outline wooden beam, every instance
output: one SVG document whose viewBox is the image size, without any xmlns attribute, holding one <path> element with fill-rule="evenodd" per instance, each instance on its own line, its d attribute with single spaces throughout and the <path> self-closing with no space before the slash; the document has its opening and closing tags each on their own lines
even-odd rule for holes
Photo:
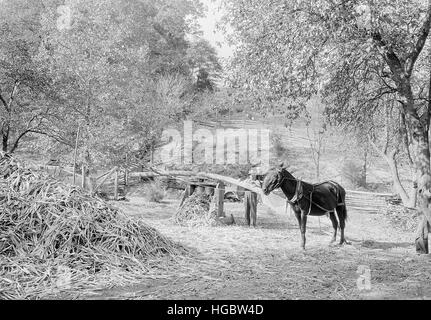
<svg viewBox="0 0 431 320">
<path fill-rule="evenodd" d="M 117 169 L 113 170 L 115 169 L 108 171 L 106 175 L 105 173 L 104 176 L 102 180 L 102 181 L 99 182 L 93 190 L 93 193 L 95 193 L 106 181 L 110 176 L 111 178 L 112 173 Z"/>
<path fill-rule="evenodd" d="M 136 172 L 130 173 L 130 176 L 146 177 L 159 175 L 166 176 L 182 176 L 200 178 L 205 178 L 223 182 L 226 184 L 236 185 L 248 190 L 255 192 L 259 194 L 262 194 L 261 188 L 257 186 L 231 177 L 227 177 L 222 175 L 210 173 L 203 172 L 183 171 L 178 170 L 176 171 L 168 171 L 152 169 L 154 173 L 146 172 Z"/>
</svg>

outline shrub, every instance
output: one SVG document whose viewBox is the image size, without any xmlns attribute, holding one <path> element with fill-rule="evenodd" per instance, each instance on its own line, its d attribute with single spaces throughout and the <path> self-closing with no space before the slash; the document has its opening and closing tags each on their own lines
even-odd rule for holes
<svg viewBox="0 0 431 320">
<path fill-rule="evenodd" d="M 275 133 L 272 137 L 274 152 L 277 158 L 280 158 L 286 155 L 287 150 L 284 146 L 280 135 L 276 134 Z"/>
<path fill-rule="evenodd" d="M 150 182 L 152 183 L 148 184 L 145 190 L 145 196 L 148 201 L 153 202 L 160 202 L 164 199 L 165 195 L 165 191 L 161 185 L 160 182 Z"/>
<path fill-rule="evenodd" d="M 343 163 L 342 169 L 341 167 L 343 177 L 349 181 L 352 185 L 354 187 L 362 187 L 366 188 L 366 181 L 363 170 L 363 167 L 350 160 L 348 160 Z"/>
</svg>

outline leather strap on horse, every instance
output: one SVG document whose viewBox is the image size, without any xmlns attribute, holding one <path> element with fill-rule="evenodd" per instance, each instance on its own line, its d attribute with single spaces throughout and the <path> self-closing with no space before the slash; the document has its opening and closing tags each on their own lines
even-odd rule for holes
<svg viewBox="0 0 431 320">
<path fill-rule="evenodd" d="M 335 186 L 336 190 L 336 195 L 338 201 L 340 195 L 339 184 L 334 181 L 330 180 L 329 180 L 326 182 L 333 184 L 331 185 Z M 345 203 L 343 202 L 339 203 L 337 203 L 337 206 L 341 205 L 345 205 Z"/>
<path fill-rule="evenodd" d="M 326 212 L 332 211 L 336 209 L 334 208 L 329 210 L 323 207 L 312 201 L 312 196 L 314 189 L 314 185 L 313 188 L 311 192 L 310 193 L 310 199 L 309 197 L 310 204 L 308 212 L 307 216 L 308 215 L 310 214 L 312 205 L 314 205 L 321 209 L 322 210 Z M 338 188 L 337 190 L 337 200 L 338 198 Z M 337 206 L 341 204 L 337 203 Z"/>
<path fill-rule="evenodd" d="M 312 190 L 310 193 L 310 203 L 308 212 L 307 216 L 308 215 L 310 214 L 313 203 L 312 200 L 312 195 L 314 190 L 314 186 Z"/>
<path fill-rule="evenodd" d="M 286 202 L 292 205 L 296 203 L 295 202 L 299 201 L 304 195 L 303 192 L 302 181 L 298 179 L 296 179 L 297 184 L 296 187 L 295 193 L 291 199 L 287 199 Z M 311 212 L 311 208 L 313 204 L 314 205 L 322 210 L 326 212 L 332 211 L 336 208 L 331 209 L 327 210 L 329 209 L 323 207 L 312 201 L 312 197 L 314 190 L 314 185 L 311 187 L 313 188 L 310 193 L 310 199 L 309 197 L 310 204 L 309 209 L 307 214 L 308 216 Z M 336 196 L 338 201 L 339 195 L 338 185 L 335 182 L 331 181 L 328 181 L 336 187 L 336 192 L 337 192 Z M 337 206 L 342 205 L 344 205 L 344 203 L 337 203 Z"/>
<path fill-rule="evenodd" d="M 287 199 L 287 202 L 292 205 L 293 204 L 298 201 L 303 197 L 303 190 L 301 180 L 296 180 L 297 182 L 295 193 L 291 199 Z"/>
</svg>

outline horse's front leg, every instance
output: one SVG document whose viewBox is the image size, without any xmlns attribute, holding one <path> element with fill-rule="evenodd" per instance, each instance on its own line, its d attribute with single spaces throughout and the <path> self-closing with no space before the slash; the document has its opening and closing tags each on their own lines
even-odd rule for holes
<svg viewBox="0 0 431 320">
<path fill-rule="evenodd" d="M 307 216 L 305 212 L 301 210 L 301 245 L 304 250 L 305 250 L 306 238 L 305 236 L 306 230 Z"/>
<path fill-rule="evenodd" d="M 306 228 L 307 216 L 304 211 L 303 211 L 299 209 L 295 209 L 294 211 L 297 219 L 301 234 L 301 242 L 300 246 L 304 249 L 305 249 L 306 238 L 305 236 Z"/>
</svg>

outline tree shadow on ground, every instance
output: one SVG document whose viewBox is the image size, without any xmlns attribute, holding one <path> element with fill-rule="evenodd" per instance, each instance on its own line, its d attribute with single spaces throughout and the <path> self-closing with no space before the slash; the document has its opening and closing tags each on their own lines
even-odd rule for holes
<svg viewBox="0 0 431 320">
<path fill-rule="evenodd" d="M 348 241 L 349 241 L 364 248 L 377 249 L 381 249 L 386 250 L 394 248 L 409 248 L 414 246 L 414 242 L 392 242 L 378 241 L 366 239 L 367 240 L 362 240 L 349 238 Z"/>
<path fill-rule="evenodd" d="M 263 217 L 258 217 L 256 225 L 256 228 L 263 229 L 281 230 L 298 229 L 298 227 L 297 223 L 290 223 L 285 221 L 279 220 L 275 220 L 271 218 Z M 247 222 L 246 224 L 246 219 L 243 217 L 234 216 L 235 222 L 236 225 L 244 227 L 248 227 Z"/>
</svg>

